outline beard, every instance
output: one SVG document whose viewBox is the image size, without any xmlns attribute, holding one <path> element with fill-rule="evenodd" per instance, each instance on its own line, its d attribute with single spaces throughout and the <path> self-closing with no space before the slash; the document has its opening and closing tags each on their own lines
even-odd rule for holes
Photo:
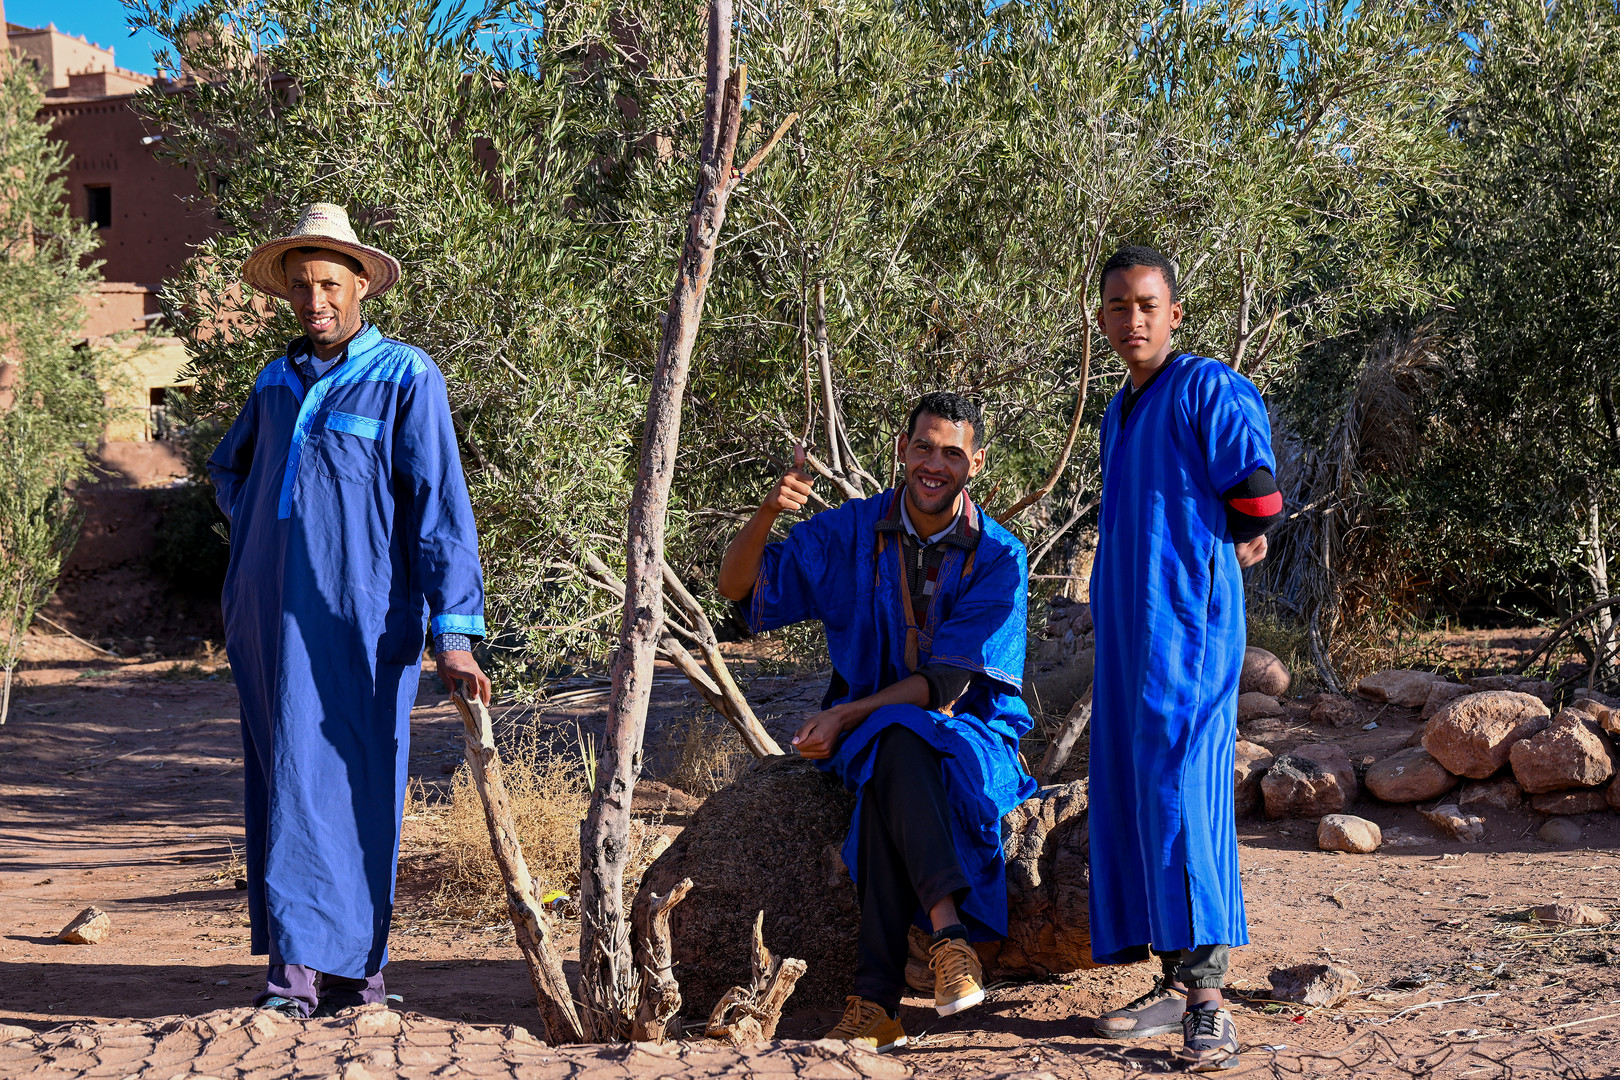
<svg viewBox="0 0 1620 1080">
<path fill-rule="evenodd" d="M 933 491 L 928 491 L 917 479 L 907 476 L 906 487 L 913 507 L 925 514 L 934 515 L 946 512 L 954 505 L 958 495 L 964 490 L 967 482 L 966 478 L 946 485 Z"/>
</svg>

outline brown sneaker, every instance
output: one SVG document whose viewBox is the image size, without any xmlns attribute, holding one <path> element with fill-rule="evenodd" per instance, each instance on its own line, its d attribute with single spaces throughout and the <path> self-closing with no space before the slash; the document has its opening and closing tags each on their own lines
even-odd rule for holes
<svg viewBox="0 0 1620 1080">
<path fill-rule="evenodd" d="M 1173 1032 L 1181 1028 L 1186 1008 L 1185 991 L 1172 987 L 1161 975 L 1147 993 L 1120 1008 L 1104 1013 L 1093 1021 L 1093 1033 L 1102 1038 L 1127 1040 L 1152 1037 Z"/>
<path fill-rule="evenodd" d="M 1201 1007 L 1187 1010 L 1182 1022 L 1184 1045 L 1177 1055 L 1178 1061 L 1190 1072 L 1211 1072 L 1225 1070 L 1238 1065 L 1240 1048 L 1231 1014 L 1225 1009 Z"/>
<path fill-rule="evenodd" d="M 982 966 L 976 951 L 968 942 L 958 938 L 946 938 L 931 946 L 929 966 L 935 973 L 935 1007 L 939 1015 L 948 1016 L 979 1004 L 984 998 Z"/>
<path fill-rule="evenodd" d="M 827 1034 L 826 1038 L 861 1045 L 880 1053 L 904 1047 L 908 1040 L 898 1019 L 889 1017 L 884 1009 L 875 1003 L 854 995 L 846 996 L 846 1007 L 840 1022 Z"/>
</svg>

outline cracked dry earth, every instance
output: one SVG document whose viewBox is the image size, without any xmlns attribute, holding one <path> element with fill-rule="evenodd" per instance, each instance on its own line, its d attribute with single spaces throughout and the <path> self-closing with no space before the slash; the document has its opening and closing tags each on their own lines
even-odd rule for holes
<svg viewBox="0 0 1620 1080">
<path fill-rule="evenodd" d="M 172 664 L 88 662 L 29 672 L 11 721 L 0 732 L 0 1077 L 237 1078 L 484 1076 L 584 1080 L 789 1075 L 814 1080 L 969 1079 L 1022 1074 L 1027 1080 L 1114 1079 L 1170 1072 L 1173 1037 L 1123 1045 L 1092 1038 L 1089 1018 L 1142 992 L 1152 980 L 1147 966 L 1081 972 L 1058 980 L 993 986 L 983 1007 L 941 1020 L 923 999 L 908 999 L 901 1015 L 913 1045 L 887 1058 L 815 1042 L 837 1017 L 805 1008 L 784 1017 L 776 1044 L 736 1050 L 696 1041 L 661 1047 L 546 1047 L 528 1033 L 539 1028 L 526 975 L 509 930 L 429 920 L 416 904 L 432 883 L 403 878 L 388 980 L 404 1012 L 356 1011 L 330 1020 L 283 1021 L 245 1009 L 262 981 L 261 961 L 248 955 L 243 896 L 222 873 L 240 836 L 240 748 L 234 691 L 227 683 L 162 679 Z M 1581 844 L 1557 849 L 1535 838 L 1538 817 L 1490 810 L 1486 842 L 1468 846 L 1436 838 L 1413 809 L 1361 802 L 1354 811 L 1415 839 L 1364 857 L 1317 852 L 1309 822 L 1239 822 L 1252 945 L 1234 952 L 1232 1007 L 1246 1051 L 1231 1075 L 1477 1078 L 1620 1077 L 1620 923 L 1574 932 L 1508 919 L 1531 905 L 1563 900 L 1620 912 L 1620 816 L 1584 818 Z M 1331 959 L 1356 970 L 1363 989 L 1333 1010 L 1267 1002 L 1271 967 Z M 412 776 L 441 784 L 459 757 L 460 723 L 436 686 L 425 682 L 413 720 Z M 1353 760 L 1384 754 L 1411 734 L 1414 718 L 1382 712 L 1375 730 L 1347 735 L 1302 724 L 1266 736 L 1274 749 L 1329 737 L 1344 742 Z M 821 694 L 818 679 L 798 683 L 758 681 L 749 689 L 768 725 L 787 726 Z M 100 946 L 58 945 L 55 933 L 92 902 L 110 913 L 114 930 Z M 599 724 L 599 702 L 541 714 L 540 722 Z M 666 685 L 657 707 L 678 715 L 685 691 Z"/>
</svg>

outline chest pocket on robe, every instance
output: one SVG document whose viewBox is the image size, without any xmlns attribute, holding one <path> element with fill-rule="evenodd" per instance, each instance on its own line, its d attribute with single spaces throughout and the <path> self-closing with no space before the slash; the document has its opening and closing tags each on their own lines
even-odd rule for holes
<svg viewBox="0 0 1620 1080">
<path fill-rule="evenodd" d="M 315 465 L 320 473 L 333 479 L 356 484 L 371 485 L 379 471 L 382 452 L 383 421 L 371 417 L 334 410 L 328 413 L 324 428 L 314 448 Z"/>
</svg>

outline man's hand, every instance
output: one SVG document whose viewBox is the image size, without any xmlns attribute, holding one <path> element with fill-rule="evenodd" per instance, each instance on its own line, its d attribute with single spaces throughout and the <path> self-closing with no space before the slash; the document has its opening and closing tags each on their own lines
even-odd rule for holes
<svg viewBox="0 0 1620 1080">
<path fill-rule="evenodd" d="M 1248 542 L 1235 545 L 1236 557 L 1241 568 L 1248 568 L 1263 560 L 1267 556 L 1268 546 L 1266 535 L 1262 534 Z"/>
<path fill-rule="evenodd" d="M 464 684 L 466 697 L 475 697 L 487 706 L 491 699 L 491 682 L 478 665 L 470 651 L 464 650 L 449 650 L 436 655 L 437 671 L 448 692 L 455 693 L 458 683 Z"/>
<path fill-rule="evenodd" d="M 812 476 L 805 471 L 806 455 L 803 443 L 794 445 L 794 468 L 784 475 L 762 503 L 761 509 L 773 514 L 801 510 L 808 502 L 814 481 Z"/>
<path fill-rule="evenodd" d="M 863 716 L 849 709 L 847 703 L 813 715 L 800 726 L 792 741 L 792 745 L 802 757 L 809 759 L 825 759 L 832 755 L 841 736 L 858 725 Z"/>
</svg>

